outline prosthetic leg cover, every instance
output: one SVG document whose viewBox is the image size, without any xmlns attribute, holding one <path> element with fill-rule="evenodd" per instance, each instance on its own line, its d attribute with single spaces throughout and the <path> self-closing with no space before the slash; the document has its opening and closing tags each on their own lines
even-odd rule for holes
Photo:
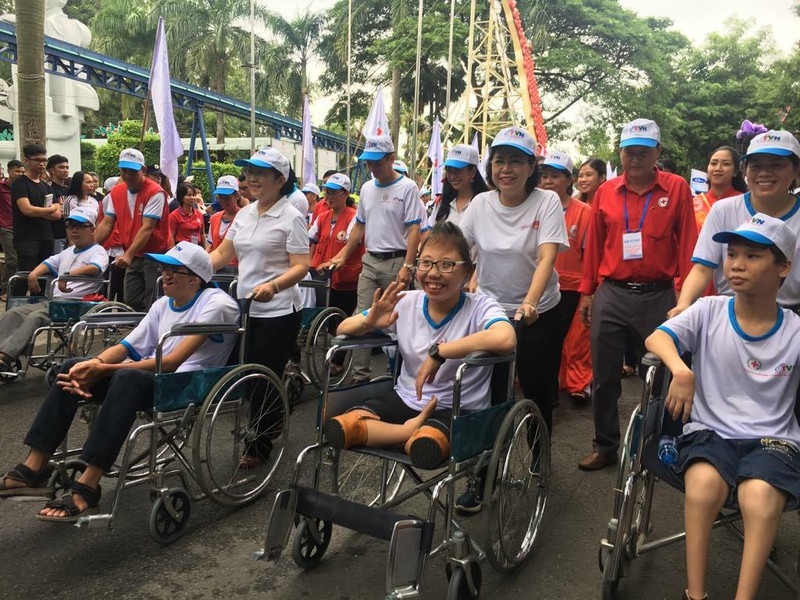
<svg viewBox="0 0 800 600">
<path fill-rule="evenodd" d="M 325 438 L 332 447 L 340 449 L 362 446 L 366 444 L 368 435 L 366 423 L 366 420 L 371 419 L 379 420 L 376 415 L 365 414 L 365 412 L 357 412 L 353 411 L 339 415 L 328 420 L 323 427 Z"/>
<path fill-rule="evenodd" d="M 414 466 L 424 469 L 434 469 L 440 466 L 450 456 L 450 442 L 446 434 L 439 429 L 428 425 L 423 425 L 411 436 L 405 446 L 405 451 L 409 455 Z"/>
</svg>

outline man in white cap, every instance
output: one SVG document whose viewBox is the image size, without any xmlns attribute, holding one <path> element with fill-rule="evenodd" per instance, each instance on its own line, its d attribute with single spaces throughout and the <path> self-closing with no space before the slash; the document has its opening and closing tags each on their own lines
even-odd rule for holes
<svg viewBox="0 0 800 600">
<path fill-rule="evenodd" d="M 156 264 L 144 260 L 144 255 L 149 252 L 166 252 L 169 242 L 168 205 L 166 194 L 161 186 L 147 177 L 144 155 L 136 149 L 130 148 L 121 151 L 119 159 L 120 179 L 125 185 L 115 185 L 110 192 L 110 201 L 105 211 L 105 217 L 97 228 L 96 241 L 101 244 L 107 240 L 116 226 L 119 231 L 123 253 L 114 260 L 114 267 L 126 269 L 124 284 L 124 296 L 126 304 L 139 311 L 146 311 L 153 301 L 158 274 Z"/>
<path fill-rule="evenodd" d="M 72 423 L 80 400 L 102 404 L 80 456 L 88 466 L 65 495 L 46 504 L 36 517 L 42 520 L 56 522 L 74 522 L 87 510 L 96 506 L 100 498 L 99 480 L 112 466 L 139 411 L 152 411 L 155 383 L 155 350 L 160 337 L 181 323 L 236 324 L 239 314 L 238 305 L 228 294 L 210 285 L 213 272 L 209 254 L 197 245 L 181 242 L 165 254 L 148 254 L 147 258 L 162 271 L 164 296 L 155 302 L 139 325 L 120 343 L 93 357 L 71 359 L 66 362 L 44 401 L 24 441 L 30 448 L 27 458 L 3 476 L 0 486 L 0 497 L 52 494 L 48 485 L 47 466 L 50 456 L 60 444 Z M 164 345 L 162 367 L 163 372 L 197 371 L 225 365 L 236 340 L 235 334 L 178 336 L 168 339 Z"/>
<path fill-rule="evenodd" d="M 317 204 L 321 197 L 321 190 L 315 183 L 306 183 L 301 190 L 305 195 L 308 203 L 308 220 L 310 220 L 316 208 Z"/>
<path fill-rule="evenodd" d="M 427 216 L 419 197 L 419 191 L 414 181 L 394 171 L 395 151 L 394 144 L 389 136 L 371 136 L 366 139 L 365 149 L 359 159 L 367 164 L 374 178 L 362 185 L 355 223 L 347 244 L 329 263 L 334 268 L 344 263 L 365 236 L 367 250 L 362 259 L 363 266 L 358 285 L 358 311 L 368 309 L 371 305 L 375 290 L 388 286 L 392 281 L 396 280 L 407 286 L 411 281 L 420 235 L 420 225 Z M 369 352 L 359 351 L 355 355 L 353 373 L 355 382 L 368 380 L 370 375 Z"/>
<path fill-rule="evenodd" d="M 697 239 L 697 228 L 693 213 L 692 194 L 687 182 L 679 176 L 657 170 L 656 164 L 661 152 L 659 127 L 653 120 L 637 119 L 622 127 L 619 146 L 623 175 L 604 183 L 598 188 L 592 206 L 592 217 L 587 234 L 580 291 L 582 295 L 579 308 L 584 324 L 591 327 L 593 382 L 592 404 L 595 427 L 593 450 L 578 463 L 579 468 L 590 472 L 616 464 L 620 437 L 619 416 L 617 402 L 621 394 L 622 362 L 626 344 L 631 341 L 638 356 L 644 354 L 644 340 L 664 319 L 668 311 L 675 306 L 675 280 L 679 275 L 682 282 L 690 272 L 692 252 Z"/>
<path fill-rule="evenodd" d="M 32 270 L 28 276 L 28 288 L 33 295 L 42 293 L 39 278 L 49 276 L 56 277 L 64 275 L 99 277 L 105 272 L 108 266 L 108 257 L 105 249 L 94 241 L 95 225 L 97 216 L 95 212 L 79 206 L 71 211 L 65 222 L 68 241 L 71 245 L 59 253 L 48 258 Z M 11 372 L 14 365 L 29 343 L 36 329 L 50 324 L 48 301 L 34 304 L 23 304 L 11 309 L 0 318 L 0 372 Z M 60 282 L 53 291 L 53 300 L 79 300 L 88 295 L 102 291 L 102 282 Z"/>
<path fill-rule="evenodd" d="M 216 212 L 209 219 L 209 237 L 210 243 L 208 251 L 212 252 L 221 244 L 233 220 L 240 209 L 239 204 L 240 195 L 238 178 L 230 175 L 219 177 L 215 193 L 217 199 L 214 204 Z M 238 263 L 235 258 L 227 267 L 222 267 L 221 271 L 235 272 Z"/>
</svg>

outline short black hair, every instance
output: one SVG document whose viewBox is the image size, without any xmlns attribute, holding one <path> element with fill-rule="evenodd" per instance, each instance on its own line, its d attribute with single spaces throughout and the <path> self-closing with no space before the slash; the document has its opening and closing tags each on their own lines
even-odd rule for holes
<svg viewBox="0 0 800 600">
<path fill-rule="evenodd" d="M 239 182 L 243 182 L 246 181 L 247 177 L 246 172 L 242 171 L 238 176 L 238 180 Z"/>
<path fill-rule="evenodd" d="M 469 276 L 472 274 L 474 267 L 469 245 L 461 229 L 456 225 L 449 221 L 438 221 L 430 231 L 429 235 L 425 239 L 421 245 L 418 254 L 421 256 L 427 245 L 443 240 L 456 246 L 461 258 L 465 263 L 465 270 Z"/>
<path fill-rule="evenodd" d="M 333 175 L 334 174 L 339 173 L 339 171 L 334 169 L 330 169 L 326 171 L 325 171 L 322 178 L 326 179 Z"/>
<path fill-rule="evenodd" d="M 21 160 L 13 159 L 7 162 L 7 169 L 9 170 L 15 168 L 23 167 L 24 169 L 24 165 Z"/>
<path fill-rule="evenodd" d="M 33 143 L 23 146 L 22 150 L 24 158 L 29 158 L 36 155 L 43 154 L 47 154 L 46 148 L 42 145 Z"/>
<path fill-rule="evenodd" d="M 283 196 L 288 196 L 293 193 L 296 187 L 297 182 L 297 178 L 295 173 L 291 165 L 289 169 L 289 174 L 284 184 L 281 188 L 279 192 Z M 273 169 L 279 176 L 283 176 L 277 169 Z"/>
<path fill-rule="evenodd" d="M 55 154 L 48 158 L 46 167 L 48 170 L 60 164 L 69 162 L 69 160 L 66 156 Z"/>
</svg>

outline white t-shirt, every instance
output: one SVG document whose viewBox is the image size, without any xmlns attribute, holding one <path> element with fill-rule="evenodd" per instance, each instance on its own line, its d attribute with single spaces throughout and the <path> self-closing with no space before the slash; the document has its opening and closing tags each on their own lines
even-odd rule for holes
<svg viewBox="0 0 800 600">
<path fill-rule="evenodd" d="M 365 244 L 368 251 L 377 252 L 393 252 L 407 249 L 408 241 L 407 227 L 416 224 L 422 224 L 426 214 L 419 198 L 419 190 L 414 182 L 406 177 L 400 176 L 397 180 L 385 186 L 381 185 L 374 179 L 368 181 L 362 186 L 357 210 L 356 219 L 365 226 Z"/>
<path fill-rule="evenodd" d="M 308 201 L 305 195 L 301 190 L 296 188 L 288 197 L 290 204 L 296 208 L 305 219 L 307 218 L 309 208 Z"/>
<path fill-rule="evenodd" d="M 701 230 L 693 254 L 692 262 L 701 264 L 714 269 L 713 281 L 718 294 L 731 296 L 732 292 L 724 275 L 724 262 L 727 255 L 727 244 L 712 241 L 713 235 L 723 231 L 733 231 L 757 213 L 750 201 L 750 193 L 723 199 L 713 204 Z M 800 305 L 800 270 L 795 268 L 791 271 L 778 292 L 777 301 L 783 306 L 793 306 Z M 800 239 L 800 199 L 798 199 L 793 209 L 781 218 Z M 794 257 L 788 257 L 796 265 L 800 264 L 800 246 L 799 244 Z"/>
<path fill-rule="evenodd" d="M 427 297 L 423 291 L 410 291 L 405 293 L 396 306 L 398 320 L 386 331 L 397 334 L 399 351 L 403 358 L 401 371 L 394 389 L 406 405 L 414 410 L 420 411 L 430 400 L 431 396 L 437 396 L 437 408 L 450 408 L 452 404 L 452 390 L 457 368 L 463 363 L 463 359 L 447 359 L 436 374 L 434 382 L 424 384 L 421 403 L 417 401 L 415 385 L 417 373 L 428 356 L 428 351 L 431 345 L 459 339 L 486 329 L 498 321 L 508 322 L 505 312 L 495 300 L 483 295 L 462 293 L 459 303 L 448 316 L 438 323 L 433 321 L 427 311 Z M 491 367 L 469 368 L 462 381 L 460 410 L 470 412 L 486 408 L 490 405 L 489 387 Z"/>
<path fill-rule="evenodd" d="M 90 265 L 94 266 L 99 270 L 94 275 L 98 277 L 102 276 L 108 268 L 109 260 L 106 250 L 100 244 L 93 244 L 81 250 L 76 250 L 75 246 L 71 246 L 59 253 L 50 257 L 43 262 L 48 268 L 54 277 L 67 274 L 79 268 Z M 53 298 L 65 300 L 81 300 L 85 295 L 103 292 L 103 283 L 68 282 L 67 287 L 73 291 L 67 293 L 61 292 L 57 285 L 54 289 Z"/>
<path fill-rule="evenodd" d="M 477 271 L 479 291 L 496 298 L 507 311 L 515 311 L 523 301 L 531 285 L 533 274 L 538 265 L 537 255 L 539 246 L 546 243 L 557 243 L 559 252 L 569 250 L 569 242 L 561 203 L 556 193 L 536 188 L 520 206 L 508 207 L 501 204 L 497 191 L 484 192 L 473 199 L 470 209 L 464 212 L 460 226 L 469 244 L 477 249 Z M 560 300 L 558 276 L 554 269 L 536 310 L 541 314 L 555 307 Z"/>
<path fill-rule="evenodd" d="M 65 201 L 64 219 L 66 219 L 74 208 L 80 207 L 93 213 L 96 219 L 98 217 L 100 205 L 96 199 L 90 196 L 85 200 L 81 200 L 76 196 L 70 194 Z"/>
<path fill-rule="evenodd" d="M 237 304 L 227 293 L 215 288 L 206 288 L 199 291 L 191 303 L 176 309 L 171 298 L 164 296 L 154 302 L 147 314 L 137 326 L 121 343 L 127 348 L 129 356 L 135 361 L 154 357 L 159 339 L 175 325 L 185 323 L 222 324 L 233 324 L 238 322 L 239 312 Z M 238 336 L 234 334 L 208 336 L 198 350 L 178 367 L 177 372 L 191 371 L 212 367 L 225 366 Z M 168 338 L 164 345 L 164 356 L 174 350 L 183 340 L 182 336 Z"/>
<path fill-rule="evenodd" d="M 160 191 L 152 195 L 145 204 L 142 216 L 160 221 L 162 217 L 163 212 L 166 201 L 166 192 Z M 133 192 L 128 189 L 127 194 L 128 207 L 130 212 L 132 218 L 136 201 L 137 192 Z M 109 201 L 106 205 L 104 200 L 104 211 L 106 215 L 110 215 L 116 217 L 114 203 L 110 199 L 109 193 Z"/>
<path fill-rule="evenodd" d="M 800 428 L 794 414 L 795 397 L 800 377 L 800 317 L 789 310 L 777 307 L 778 319 L 773 329 L 757 339 L 744 333 L 737 322 L 732 297 L 714 296 L 702 298 L 684 312 L 659 327 L 673 338 L 680 353 L 691 351 L 696 389 L 691 414 L 691 422 L 684 426 L 684 434 L 709 428 L 725 439 L 746 439 L 774 437 L 800 444 Z"/>
<path fill-rule="evenodd" d="M 464 214 L 472 203 L 470 202 L 462 211 L 458 211 L 456 199 L 453 199 L 450 203 L 450 212 L 445 220 L 454 224 L 460 227 L 461 221 Z M 431 214 L 428 218 L 427 227 L 429 229 L 434 227 L 437 221 L 437 216 L 443 201 L 442 201 L 435 205 Z"/>
<path fill-rule="evenodd" d="M 308 233 L 304 217 L 283 197 L 267 211 L 259 216 L 257 201 L 239 210 L 224 237 L 233 243 L 238 261 L 238 280 L 237 293 L 239 298 L 244 298 L 258 285 L 272 280 L 289 270 L 289 254 L 309 254 Z M 278 293 L 268 302 L 255 302 L 251 304 L 250 315 L 258 317 L 274 317 L 286 315 L 301 309 L 302 304 L 300 290 L 296 285 Z"/>
</svg>

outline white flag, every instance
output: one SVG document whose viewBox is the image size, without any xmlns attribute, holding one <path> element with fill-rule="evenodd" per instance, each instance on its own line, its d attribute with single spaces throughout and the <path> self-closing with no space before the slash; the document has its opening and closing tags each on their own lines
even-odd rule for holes
<svg viewBox="0 0 800 600">
<path fill-rule="evenodd" d="M 382 86 L 378 86 L 373 104 L 366 122 L 362 131 L 364 136 L 389 135 L 389 125 L 384 106 Z"/>
<path fill-rule="evenodd" d="M 617 171 L 615 167 L 613 169 L 610 162 L 606 162 L 606 180 L 610 181 L 611 180 L 617 177 Z"/>
<path fill-rule="evenodd" d="M 312 139 L 312 128 L 311 119 L 308 96 L 304 96 L 304 108 L 302 128 L 303 166 L 303 185 L 312 184 L 316 184 L 315 161 L 314 149 Z"/>
<path fill-rule="evenodd" d="M 158 24 L 149 83 L 149 89 L 157 126 L 160 136 L 160 154 L 159 163 L 161 171 L 169 179 L 172 190 L 176 190 L 178 177 L 178 160 L 183 154 L 183 149 L 178 131 L 175 122 L 172 103 L 167 44 L 165 36 L 164 19 L 160 16 Z"/>
<path fill-rule="evenodd" d="M 430 143 L 427 155 L 432 162 L 431 181 L 431 190 L 433 199 L 442 193 L 443 166 L 444 158 L 441 137 L 441 124 L 437 117 L 434 123 L 432 130 Z"/>
<path fill-rule="evenodd" d="M 488 160 L 488 153 L 481 159 L 479 159 L 478 170 L 482 177 L 486 180 L 486 168 Z M 480 156 L 479 139 L 477 131 L 473 137 L 471 145 L 478 152 L 479 158 Z"/>
</svg>

